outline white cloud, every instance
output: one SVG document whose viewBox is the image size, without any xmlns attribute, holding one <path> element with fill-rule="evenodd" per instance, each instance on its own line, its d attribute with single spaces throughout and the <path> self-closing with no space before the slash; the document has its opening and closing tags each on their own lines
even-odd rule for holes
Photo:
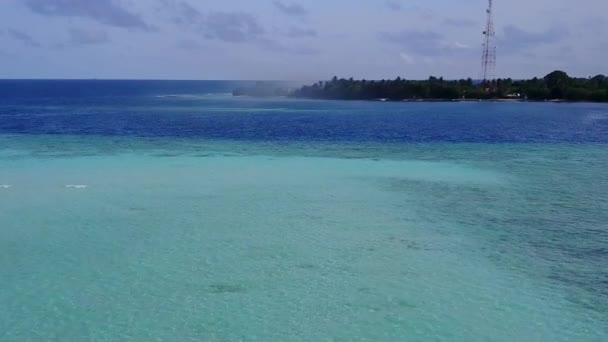
<svg viewBox="0 0 608 342">
<path fill-rule="evenodd" d="M 456 41 L 449 43 L 449 46 L 455 49 L 469 49 L 470 47 L 469 45 Z"/>
<path fill-rule="evenodd" d="M 413 65 L 414 63 L 415 65 L 415 58 L 412 56 L 405 52 L 401 52 L 399 55 L 402 60 L 407 64 Z"/>
<path fill-rule="evenodd" d="M 475 77 L 479 73 L 485 1 L 409 0 L 352 1 L 348 0 L 276 0 L 258 1 L 236 0 L 150 0 L 146 1 L 126 0 L 0 0 L 0 33 L 4 44 L 0 77 L 195 78 L 292 78 L 323 79 L 334 75 L 359 78 L 393 78 L 407 70 L 407 78 L 426 78 L 430 74 L 448 78 Z M 510 0 L 496 2 L 496 26 L 498 45 L 498 76 L 515 78 L 541 76 L 557 65 L 575 76 L 587 76 L 603 72 L 608 55 L 608 40 L 593 33 L 606 32 L 608 21 L 600 14 L 608 12 L 608 0 L 585 0 L 585 7 L 568 0 Z M 54 47 L 71 42 L 80 44 L 78 49 L 58 49 Z M 90 68 L 90 59 L 104 68 Z M 19 30 L 22 34 L 8 33 L 9 28 Z M 565 47 L 572 53 L 562 53 Z M 80 31 L 69 32 L 76 26 Z M 416 65 L 408 69 L 404 65 Z"/>
</svg>

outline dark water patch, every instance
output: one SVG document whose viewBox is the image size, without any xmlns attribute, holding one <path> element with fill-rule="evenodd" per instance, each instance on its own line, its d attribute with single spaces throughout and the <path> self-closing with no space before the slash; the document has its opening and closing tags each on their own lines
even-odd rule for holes
<svg viewBox="0 0 608 342">
<path fill-rule="evenodd" d="M 213 284 L 208 287 L 209 292 L 216 294 L 228 294 L 243 293 L 247 291 L 247 288 L 244 286 L 239 284 L 229 283 L 215 283 L 217 284 Z"/>
<path fill-rule="evenodd" d="M 304 263 L 305 264 L 298 264 L 297 267 L 301 269 L 310 270 L 318 269 L 319 267 L 317 265 Z"/>
<path fill-rule="evenodd" d="M 357 292 L 362 293 L 371 293 L 372 291 L 372 289 L 368 287 L 362 287 L 357 289 Z"/>
<path fill-rule="evenodd" d="M 583 297 L 575 295 L 569 294 L 565 297 L 568 301 L 585 309 L 592 313 L 598 314 L 598 319 L 608 324 L 608 307 L 603 305 L 598 305 L 598 301 L 597 297 L 591 296 L 593 297 Z M 592 291 L 592 295 L 596 295 L 593 293 Z M 605 300 L 605 298 L 602 299 Z"/>
<path fill-rule="evenodd" d="M 405 247 L 406 249 L 411 250 L 417 251 L 422 250 L 431 250 L 427 248 L 423 248 L 418 242 L 412 240 L 391 236 L 390 238 L 389 236 L 389 241 L 393 243 L 397 243 Z"/>
<path fill-rule="evenodd" d="M 402 308 L 409 309 L 416 309 L 418 306 L 408 301 L 401 299 L 399 299 L 395 301 L 396 305 Z"/>
<path fill-rule="evenodd" d="M 588 304 L 603 312 L 608 308 L 608 232 L 604 222 L 608 220 L 605 195 L 597 184 L 583 182 L 580 174 L 567 176 L 569 169 L 555 160 L 555 166 L 550 168 L 552 177 L 544 177 L 542 168 L 534 178 L 527 174 L 525 179 L 532 179 L 533 184 L 514 182 L 499 187 L 470 184 L 455 184 L 393 179 L 381 184 L 384 189 L 396 194 L 403 194 L 404 208 L 416 208 L 414 212 L 418 221 L 426 222 L 429 228 L 442 234 L 467 236 L 475 241 L 470 252 L 480 253 L 505 270 L 519 272 L 571 293 L 573 297 L 579 297 L 574 293 L 584 293 L 591 298 L 595 298 L 595 303 Z M 595 173 L 597 168 L 604 168 L 604 164 L 588 166 L 579 164 L 571 166 L 580 172 Z M 527 173 L 534 169 L 515 163 L 505 168 L 516 175 L 522 171 Z M 601 184 L 602 176 L 595 178 Z M 413 198 L 407 194 L 417 194 Z"/>
<path fill-rule="evenodd" d="M 154 157 L 163 158 L 174 158 L 179 157 L 184 155 L 181 153 L 161 152 L 163 153 L 159 153 L 153 154 Z"/>
<path fill-rule="evenodd" d="M 381 294 L 381 291 L 369 288 L 364 288 L 358 290 L 359 296 L 358 301 L 348 303 L 349 307 L 357 308 L 376 313 L 384 312 L 385 313 L 392 313 L 404 310 L 413 310 L 418 308 L 418 306 L 410 301 L 403 298 L 388 296 Z"/>
</svg>

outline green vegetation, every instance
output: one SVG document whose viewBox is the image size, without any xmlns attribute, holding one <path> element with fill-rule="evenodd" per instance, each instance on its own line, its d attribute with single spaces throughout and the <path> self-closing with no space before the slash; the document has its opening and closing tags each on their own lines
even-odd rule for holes
<svg viewBox="0 0 608 342">
<path fill-rule="evenodd" d="M 290 96 L 302 98 L 355 100 L 363 100 L 384 99 L 393 101 L 412 100 L 502 99 L 524 99 L 541 101 L 548 100 L 581 101 L 608 102 L 608 77 L 601 75 L 590 78 L 572 78 L 562 71 L 555 71 L 540 79 L 536 78 L 529 80 L 498 79 L 484 84 L 474 82 L 472 79 L 448 81 L 441 78 L 431 77 L 427 80 L 421 81 L 414 81 L 401 79 L 373 81 L 334 78 L 330 81 L 316 83 L 311 86 L 305 86 L 291 93 Z"/>
</svg>

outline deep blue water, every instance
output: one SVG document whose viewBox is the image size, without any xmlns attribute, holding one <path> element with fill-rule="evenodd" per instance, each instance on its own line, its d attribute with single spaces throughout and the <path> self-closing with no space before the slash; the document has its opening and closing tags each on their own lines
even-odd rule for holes
<svg viewBox="0 0 608 342">
<path fill-rule="evenodd" d="M 232 98 L 228 93 L 244 82 L 182 81 L 6 81 L 0 81 L 0 132 L 9 133 L 163 137 L 200 138 L 265 141 L 412 142 L 543 142 L 558 143 L 608 142 L 608 108 L 607 104 L 570 103 L 397 103 L 326 101 L 279 99 L 264 99 Z"/>
</svg>

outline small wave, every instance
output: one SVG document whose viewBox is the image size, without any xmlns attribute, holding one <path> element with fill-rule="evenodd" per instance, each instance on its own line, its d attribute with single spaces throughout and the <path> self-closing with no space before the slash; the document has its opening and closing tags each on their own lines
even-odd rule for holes
<svg viewBox="0 0 608 342">
<path fill-rule="evenodd" d="M 591 124 L 599 121 L 603 121 L 608 120 L 608 113 L 600 112 L 595 112 L 597 113 L 592 113 L 583 118 L 583 122 L 586 124 Z"/>
<path fill-rule="evenodd" d="M 88 188 L 88 185 L 73 185 L 69 184 L 71 185 L 65 185 L 65 188 L 74 189 L 84 189 Z"/>
<path fill-rule="evenodd" d="M 228 97 L 228 96 L 232 97 L 232 93 L 206 93 L 202 94 L 175 94 L 157 95 L 154 97 L 159 98 L 178 98 L 193 99 L 210 97 L 217 96 L 224 97 Z"/>
<path fill-rule="evenodd" d="M 183 95 L 158 95 L 155 97 L 160 98 L 169 98 L 180 97 Z"/>
<path fill-rule="evenodd" d="M 0 189 L 8 189 L 12 187 L 12 185 L 4 184 L 0 184 Z"/>
</svg>

